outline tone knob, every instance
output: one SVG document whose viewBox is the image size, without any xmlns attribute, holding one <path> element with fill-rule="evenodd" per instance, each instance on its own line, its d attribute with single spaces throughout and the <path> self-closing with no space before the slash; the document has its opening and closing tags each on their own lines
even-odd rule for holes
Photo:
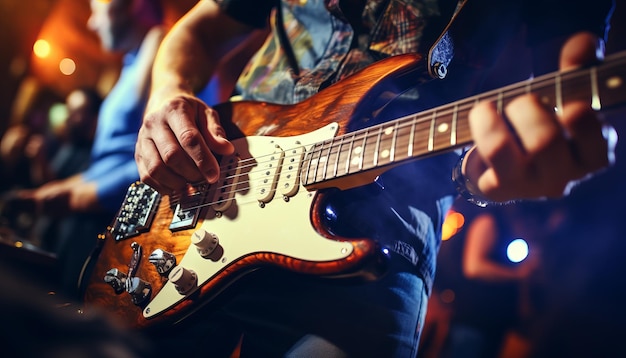
<svg viewBox="0 0 626 358">
<path fill-rule="evenodd" d="M 202 229 L 199 229 L 193 233 L 191 240 L 194 245 L 195 245 L 198 252 L 201 256 L 206 258 L 212 254 L 219 245 L 219 241 L 218 237 L 214 234 Z"/>
<path fill-rule="evenodd" d="M 174 285 L 176 289 L 180 294 L 185 295 L 191 292 L 195 288 L 197 287 L 197 281 L 198 283 L 197 274 L 193 271 L 180 266 L 176 266 L 169 274 L 169 279 Z"/>
</svg>

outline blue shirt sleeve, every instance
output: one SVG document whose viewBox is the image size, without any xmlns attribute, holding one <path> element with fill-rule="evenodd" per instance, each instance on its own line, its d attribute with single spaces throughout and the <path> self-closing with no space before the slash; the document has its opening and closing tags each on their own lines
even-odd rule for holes
<svg viewBox="0 0 626 358">
<path fill-rule="evenodd" d="M 134 157 L 135 146 L 145 107 L 146 99 L 139 89 L 138 83 L 142 80 L 139 76 L 141 72 L 138 68 L 141 64 L 137 59 L 137 52 L 130 52 L 124 58 L 124 64 L 118 80 L 103 102 L 99 114 L 96 135 L 91 154 L 91 162 L 89 168 L 83 172 L 83 180 L 97 183 L 98 203 L 113 215 L 118 211 L 129 185 L 139 180 L 138 170 Z"/>
<path fill-rule="evenodd" d="M 94 163 L 83 174 L 83 181 L 92 181 L 97 183 L 97 192 L 99 203 L 109 212 L 114 213 L 118 211 L 126 193 L 128 187 L 134 182 L 139 180 L 139 176 L 136 163 L 133 158 L 124 153 L 109 156 Z"/>
</svg>

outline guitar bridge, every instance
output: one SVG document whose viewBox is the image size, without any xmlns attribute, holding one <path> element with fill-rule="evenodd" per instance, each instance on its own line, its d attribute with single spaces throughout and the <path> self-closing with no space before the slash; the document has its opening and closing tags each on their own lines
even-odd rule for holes
<svg viewBox="0 0 626 358">
<path fill-rule="evenodd" d="M 158 192 L 146 184 L 138 182 L 131 185 L 128 189 L 123 203 L 112 225 L 109 230 L 116 241 L 121 241 L 148 231 L 160 202 L 160 196 Z"/>
</svg>

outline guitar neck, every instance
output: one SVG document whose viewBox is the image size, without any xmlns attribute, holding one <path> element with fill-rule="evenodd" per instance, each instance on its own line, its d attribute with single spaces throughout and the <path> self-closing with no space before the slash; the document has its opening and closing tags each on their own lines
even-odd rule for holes
<svg viewBox="0 0 626 358">
<path fill-rule="evenodd" d="M 494 102 L 500 112 L 514 98 L 520 95 L 533 93 L 549 108 L 554 108 L 556 113 L 561 113 L 564 103 L 575 101 L 587 101 L 597 111 L 614 107 L 626 101 L 626 52 L 622 52 L 607 58 L 601 65 L 564 72 L 555 72 L 464 99 L 442 106 L 332 138 L 314 145 L 307 155 L 301 177 L 304 186 L 314 187 L 319 184 L 356 177 L 364 173 L 379 173 L 393 166 L 412 160 L 426 157 L 471 144 L 472 140 L 469 128 L 468 118 L 471 108 L 480 101 Z"/>
</svg>

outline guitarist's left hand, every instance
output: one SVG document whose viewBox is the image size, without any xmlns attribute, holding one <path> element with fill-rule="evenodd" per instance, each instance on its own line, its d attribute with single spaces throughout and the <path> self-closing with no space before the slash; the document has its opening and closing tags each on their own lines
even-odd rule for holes
<svg viewBox="0 0 626 358">
<path fill-rule="evenodd" d="M 562 196 L 569 182 L 579 179 L 609 165 L 610 148 L 607 140 L 603 135 L 602 125 L 588 102 L 570 102 L 564 104 L 562 113 L 558 113 L 542 104 L 537 96 L 528 94 L 514 99 L 504 110 L 506 119 L 498 114 L 493 103 L 481 102 L 473 108 L 469 117 L 471 131 L 475 146 L 466 156 L 463 165 L 463 173 L 478 193 L 474 193 L 493 201 L 506 201 L 516 199 Z M 597 37 L 588 33 L 579 33 L 568 39 L 561 51 L 560 67 L 562 71 L 597 62 Z"/>
</svg>

